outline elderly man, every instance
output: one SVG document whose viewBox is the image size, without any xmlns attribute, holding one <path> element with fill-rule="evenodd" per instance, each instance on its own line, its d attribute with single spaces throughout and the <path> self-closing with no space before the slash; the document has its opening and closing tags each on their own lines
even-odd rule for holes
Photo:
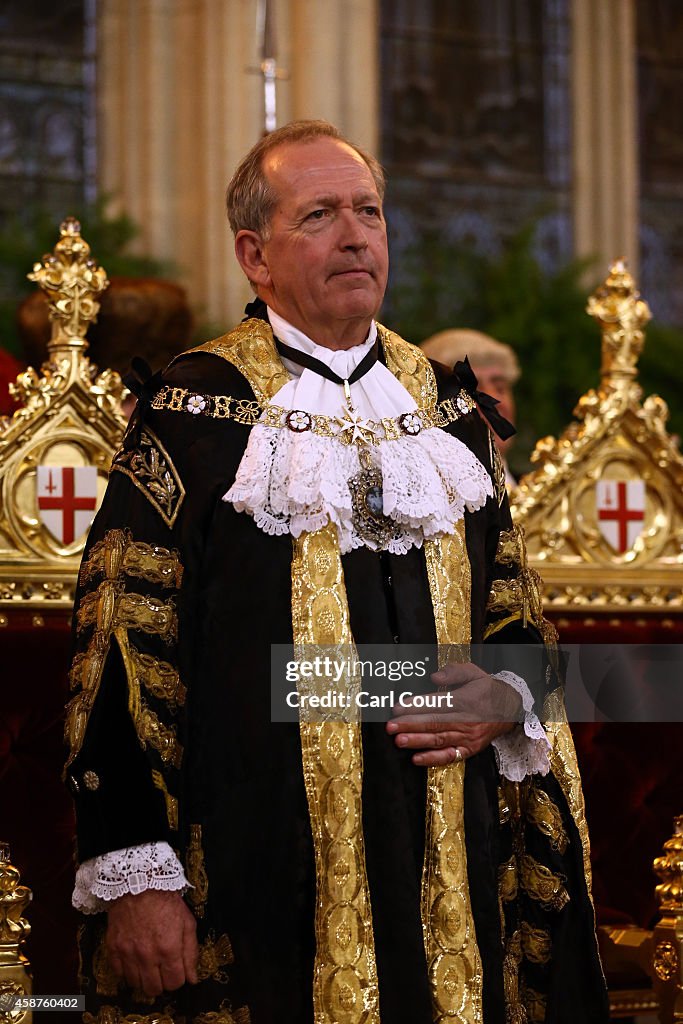
<svg viewBox="0 0 683 1024">
<path fill-rule="evenodd" d="M 374 321 L 385 291 L 388 262 L 380 165 L 324 122 L 296 122 L 262 139 L 241 163 L 227 191 L 237 258 L 258 296 L 235 331 L 176 359 L 162 376 L 140 381 L 138 409 L 113 464 L 109 489 L 90 536 L 80 576 L 72 698 L 66 727 L 72 748 L 67 770 L 79 811 L 79 870 L 74 901 L 87 915 L 82 947 L 90 1021 L 320 1024 L 605 1020 L 605 1002 L 585 873 L 585 829 L 570 743 L 561 724 L 546 739 L 524 679 L 509 670 L 490 676 L 463 657 L 471 641 L 537 639 L 545 630 L 535 578 L 525 570 L 521 540 L 511 526 L 494 446 L 469 394 L 450 375 L 439 379 L 422 353 Z M 292 645 L 298 651 L 368 643 L 448 645 L 454 657 L 432 679 L 451 703 L 443 712 L 402 706 L 387 724 L 348 718 L 271 722 L 270 645 Z M 557 686 L 549 663 L 546 690 Z"/>
</svg>

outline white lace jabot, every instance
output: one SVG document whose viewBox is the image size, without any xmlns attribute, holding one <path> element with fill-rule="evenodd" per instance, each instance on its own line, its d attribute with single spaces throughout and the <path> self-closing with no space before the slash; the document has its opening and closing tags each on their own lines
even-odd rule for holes
<svg viewBox="0 0 683 1024">
<path fill-rule="evenodd" d="M 368 542 L 360 537 L 353 523 L 354 513 L 349 481 L 361 471 L 358 445 L 341 443 L 339 438 L 267 425 L 263 417 L 253 428 L 233 485 L 223 498 L 240 511 L 248 512 L 267 534 L 299 534 L 319 529 L 331 521 L 337 525 L 341 552 L 345 553 Z M 433 426 L 413 436 L 406 435 L 367 446 L 373 468 L 382 472 L 383 515 L 397 525 L 387 550 L 400 554 L 430 538 L 452 532 L 454 524 L 463 518 L 466 508 L 472 511 L 482 507 L 492 492 L 491 478 L 482 464 L 464 444 L 441 429 Z M 285 358 L 283 362 L 292 379 L 277 393 L 274 403 L 282 409 L 343 419 L 346 407 L 343 388 L 312 370 L 303 369 Z M 394 419 L 417 410 L 416 402 L 387 368 L 379 361 L 359 380 L 350 386 L 354 412 L 363 420 Z M 343 379 L 347 379 L 375 342 L 377 331 L 374 321 L 365 342 L 348 350 L 332 350 L 319 346 L 269 309 L 270 322 L 277 337 L 289 346 L 310 354 L 328 366 Z"/>
</svg>

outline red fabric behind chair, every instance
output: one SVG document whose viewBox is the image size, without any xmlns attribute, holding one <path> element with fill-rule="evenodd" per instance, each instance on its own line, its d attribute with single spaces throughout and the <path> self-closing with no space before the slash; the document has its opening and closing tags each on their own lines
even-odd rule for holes
<svg viewBox="0 0 683 1024">
<path fill-rule="evenodd" d="M 579 723 L 572 725 L 583 782 L 587 816 L 591 839 L 594 896 L 599 924 L 624 922 L 624 916 L 644 928 L 652 927 L 658 910 L 654 891 L 657 880 L 652 869 L 653 859 L 661 854 L 664 841 L 673 834 L 673 817 L 682 811 L 683 780 L 680 767 L 683 732 L 680 724 Z"/>
<path fill-rule="evenodd" d="M 10 625 L 0 630 L 0 650 L 3 672 L 0 724 L 0 838 L 10 843 L 12 863 L 20 870 L 22 883 L 32 888 L 33 898 L 26 915 L 33 928 L 25 950 L 31 961 L 35 994 L 74 994 L 77 990 L 76 915 L 70 904 L 74 875 L 73 855 L 74 827 L 71 799 L 60 778 L 66 752 L 63 743 L 63 712 L 68 690 L 66 671 L 69 643 L 69 625 L 63 613 L 42 628 L 31 627 L 31 614 L 10 612 Z"/>
</svg>

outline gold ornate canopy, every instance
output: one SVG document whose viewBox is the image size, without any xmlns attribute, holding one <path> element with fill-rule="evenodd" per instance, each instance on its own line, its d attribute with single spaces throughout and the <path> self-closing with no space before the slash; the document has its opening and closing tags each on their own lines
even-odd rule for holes
<svg viewBox="0 0 683 1024">
<path fill-rule="evenodd" d="M 85 354 L 88 346 L 85 336 L 89 324 L 96 319 L 100 296 L 109 283 L 104 270 L 95 261 L 75 219 L 67 218 L 60 227 L 60 238 L 52 253 L 45 255 L 28 276 L 44 290 L 49 300 L 52 335 L 48 347 L 48 359 L 38 374 L 32 367 L 21 373 L 11 391 L 21 404 L 11 418 L 0 417 L 0 624 L 7 625 L 12 610 L 33 611 L 35 625 L 41 625 L 41 612 L 71 609 L 77 572 L 88 528 L 103 495 L 111 459 L 126 423 L 120 404 L 125 391 L 119 375 L 107 370 L 100 374 Z"/>
<path fill-rule="evenodd" d="M 683 610 L 683 460 L 673 438 L 666 432 L 667 406 L 657 395 L 642 401 L 642 391 L 637 382 L 637 363 L 650 313 L 623 261 L 613 263 L 606 281 L 589 299 L 587 312 L 597 320 L 602 330 L 601 386 L 582 396 L 575 411 L 576 418 L 557 440 L 550 436 L 539 441 L 531 459 L 538 467 L 523 478 L 513 500 L 513 518 L 525 528 L 530 563 L 541 572 L 545 584 L 544 601 L 547 613 L 583 615 L 588 625 L 593 614 L 656 615 L 664 625 L 674 622 L 671 614 Z"/>
</svg>

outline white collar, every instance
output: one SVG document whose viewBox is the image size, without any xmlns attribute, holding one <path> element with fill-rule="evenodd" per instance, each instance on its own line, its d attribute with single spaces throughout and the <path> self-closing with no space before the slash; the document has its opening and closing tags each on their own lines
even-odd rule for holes
<svg viewBox="0 0 683 1024">
<path fill-rule="evenodd" d="M 232 488 L 223 496 L 240 512 L 247 512 L 266 533 L 299 535 L 333 522 L 337 527 L 341 553 L 363 545 L 374 547 L 358 526 L 358 504 L 352 483 L 361 479 L 364 471 L 357 444 L 343 445 L 339 438 L 265 424 L 266 412 L 252 430 Z M 398 526 L 386 548 L 398 555 L 430 538 L 448 534 L 467 509 L 472 511 L 482 507 L 492 492 L 491 478 L 477 458 L 462 442 L 435 426 L 415 436 L 401 436 L 364 449 L 382 481 L 384 515 Z M 346 405 L 344 388 L 313 371 L 282 359 L 292 378 L 275 395 L 270 405 L 334 419 L 345 414 Z M 384 364 L 378 361 L 349 389 L 355 412 L 365 420 L 395 419 L 418 408 L 413 398 Z M 376 340 L 377 328 L 373 320 L 366 342 L 347 350 L 332 350 L 318 345 L 269 309 L 270 322 L 276 336 L 286 344 L 319 358 L 346 380 Z"/>
</svg>

